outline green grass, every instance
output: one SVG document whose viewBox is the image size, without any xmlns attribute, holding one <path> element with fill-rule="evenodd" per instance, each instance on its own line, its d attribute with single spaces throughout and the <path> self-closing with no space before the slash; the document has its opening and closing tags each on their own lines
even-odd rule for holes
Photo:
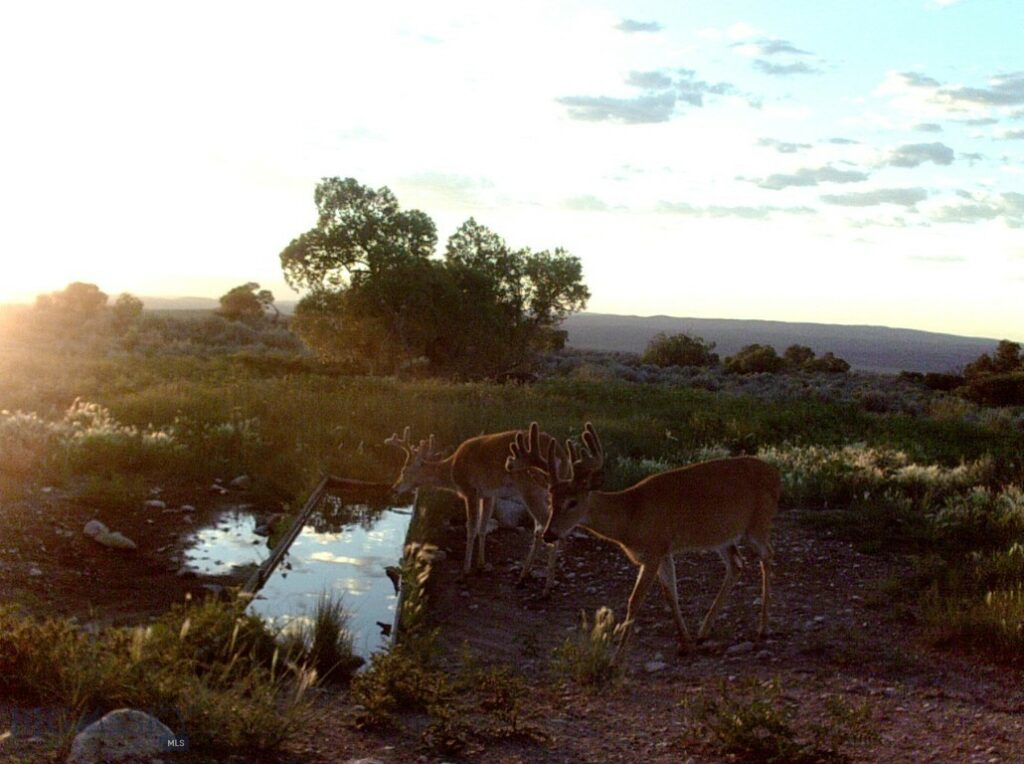
<svg viewBox="0 0 1024 764">
<path fill-rule="evenodd" d="M 575 633 L 556 649 L 552 666 L 555 675 L 595 691 L 607 689 L 622 679 L 621 665 L 614 664 L 614 653 L 623 629 L 622 625 L 616 623 L 613 612 L 607 606 L 596 610 L 592 622 L 585 612 L 581 612 L 579 627 Z"/>
</svg>

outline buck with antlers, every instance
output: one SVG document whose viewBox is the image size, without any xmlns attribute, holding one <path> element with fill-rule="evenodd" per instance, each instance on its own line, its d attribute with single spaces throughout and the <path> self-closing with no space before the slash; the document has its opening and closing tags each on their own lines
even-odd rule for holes
<svg viewBox="0 0 1024 764">
<path fill-rule="evenodd" d="M 434 449 L 433 435 L 413 447 L 410 442 L 410 428 L 405 426 L 402 438 L 395 433 L 384 442 L 401 449 L 406 453 L 406 461 L 393 487 L 394 493 L 403 493 L 421 487 L 432 487 L 453 492 L 463 499 L 466 512 L 466 548 L 463 570 L 467 575 L 473 569 L 474 545 L 477 549 L 477 564 L 486 566 L 485 537 L 496 499 L 519 499 L 524 503 L 534 522 L 535 530 L 516 585 L 521 585 L 530 571 L 548 516 L 548 502 L 546 489 L 524 474 L 509 473 L 505 468 L 505 461 L 519 431 L 509 431 L 473 437 L 465 441 L 447 459 L 438 459 Z M 547 452 L 554 471 L 558 475 L 559 465 L 567 462 L 567 455 L 559 443 L 539 430 L 535 437 Z M 551 545 L 543 594 L 548 594 L 553 583 L 559 543 L 555 541 Z"/>
<path fill-rule="evenodd" d="M 707 636 L 719 608 L 736 581 L 742 560 L 736 543 L 748 541 L 759 555 L 762 580 L 759 637 L 767 627 L 772 549 L 769 535 L 781 492 L 781 478 L 775 467 L 753 457 L 740 457 L 704 462 L 655 474 L 620 492 L 597 491 L 603 481 L 604 452 L 595 428 L 588 422 L 582 435 L 582 451 L 567 441 L 570 462 L 564 478 L 555 464 L 561 464 L 551 441 L 544 445 L 535 421 L 526 435 L 520 433 L 511 446 L 506 468 L 513 474 L 526 473 L 547 487 L 551 513 L 542 538 L 550 544 L 564 537 L 578 524 L 597 536 L 616 543 L 640 570 L 630 597 L 625 624 L 614 659 L 620 661 L 639 608 L 656 576 L 672 611 L 683 651 L 690 649 L 691 639 L 679 608 L 673 552 L 688 549 L 715 549 L 726 566 L 726 578 L 701 624 L 697 639 Z"/>
</svg>

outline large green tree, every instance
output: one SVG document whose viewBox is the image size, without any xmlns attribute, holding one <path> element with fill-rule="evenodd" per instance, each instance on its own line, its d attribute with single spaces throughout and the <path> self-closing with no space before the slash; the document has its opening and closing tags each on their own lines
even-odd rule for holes
<svg viewBox="0 0 1024 764">
<path fill-rule="evenodd" d="M 322 357 L 360 365 L 373 373 L 392 371 L 410 363 L 426 364 L 435 372 L 479 377 L 522 362 L 535 350 L 559 343 L 558 324 L 571 313 L 584 307 L 589 294 L 582 280 L 580 260 L 561 249 L 540 252 L 510 248 L 500 236 L 470 218 L 448 240 L 443 259 L 436 257 L 437 231 L 429 216 L 418 210 L 402 210 L 389 188 L 369 189 L 353 179 L 328 178 L 319 183 L 315 196 L 318 213 L 317 226 L 293 240 L 280 255 L 287 283 L 306 294 L 297 305 L 294 329 Z"/>
</svg>

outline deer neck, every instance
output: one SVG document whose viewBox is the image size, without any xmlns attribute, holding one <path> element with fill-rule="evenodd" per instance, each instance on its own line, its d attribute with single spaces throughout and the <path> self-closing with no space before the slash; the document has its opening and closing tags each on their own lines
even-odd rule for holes
<svg viewBox="0 0 1024 764">
<path fill-rule="evenodd" d="M 615 494 L 598 491 L 591 491 L 586 498 L 587 507 L 584 517 L 579 524 L 597 535 L 608 540 L 624 545 L 628 545 L 631 537 L 631 531 L 635 530 L 634 519 L 629 507 L 616 500 Z"/>
<path fill-rule="evenodd" d="M 452 475 L 453 455 L 445 459 L 437 461 L 423 461 L 420 470 L 420 486 L 452 490 L 456 488 Z"/>
</svg>

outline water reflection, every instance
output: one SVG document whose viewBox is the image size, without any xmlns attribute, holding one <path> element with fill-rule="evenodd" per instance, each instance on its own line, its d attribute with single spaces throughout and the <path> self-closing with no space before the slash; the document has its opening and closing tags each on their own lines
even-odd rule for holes
<svg viewBox="0 0 1024 764">
<path fill-rule="evenodd" d="M 400 560 L 412 511 L 412 507 L 392 507 L 384 504 L 346 503 L 335 496 L 328 496 L 314 512 L 279 565 L 252 602 L 250 609 L 282 627 L 294 620 L 312 616 L 318 599 L 325 592 L 342 600 L 349 615 L 356 652 L 364 657 L 386 644 L 379 624 L 393 624 L 397 599 L 394 585 L 384 569 Z M 271 554 L 266 541 L 255 534 L 256 522 L 251 513 L 240 511 L 223 514 L 217 525 L 198 532 L 194 546 L 186 554 L 187 565 L 198 572 L 215 575 L 230 572 L 232 567 L 262 563 Z"/>
</svg>

